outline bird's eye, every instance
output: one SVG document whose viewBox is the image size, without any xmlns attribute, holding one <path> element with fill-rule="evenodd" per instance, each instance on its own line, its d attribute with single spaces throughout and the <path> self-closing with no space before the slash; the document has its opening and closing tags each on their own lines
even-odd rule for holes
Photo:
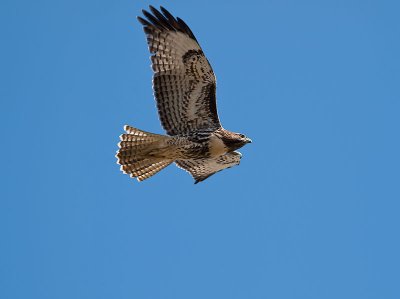
<svg viewBox="0 0 400 299">
<path fill-rule="evenodd" d="M 240 134 L 238 135 L 242 138 L 245 138 L 245 135 L 244 134 Z"/>
</svg>

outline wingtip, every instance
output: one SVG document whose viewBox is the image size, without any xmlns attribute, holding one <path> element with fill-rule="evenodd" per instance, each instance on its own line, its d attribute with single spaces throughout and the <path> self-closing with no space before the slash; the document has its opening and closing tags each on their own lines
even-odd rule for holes
<svg viewBox="0 0 400 299">
<path fill-rule="evenodd" d="M 150 5 L 149 6 L 150 11 L 154 13 L 154 11 L 158 11 L 154 6 Z"/>
<path fill-rule="evenodd" d="M 142 16 L 137 16 L 137 20 L 144 26 L 148 26 L 149 24 L 149 22 L 141 17 Z"/>
<path fill-rule="evenodd" d="M 165 7 L 161 6 L 160 7 L 161 12 L 165 15 L 165 14 L 169 14 L 169 12 Z"/>
<path fill-rule="evenodd" d="M 197 184 L 203 181 L 205 179 L 195 179 L 194 185 L 195 184 Z"/>
</svg>

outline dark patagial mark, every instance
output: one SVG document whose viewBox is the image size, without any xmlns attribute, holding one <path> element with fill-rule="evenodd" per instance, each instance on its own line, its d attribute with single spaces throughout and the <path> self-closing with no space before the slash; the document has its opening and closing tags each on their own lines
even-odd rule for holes
<svg viewBox="0 0 400 299">
<path fill-rule="evenodd" d="M 195 50 L 194 49 L 186 52 L 182 57 L 182 59 L 185 64 L 191 61 L 189 60 L 194 56 L 204 56 L 204 54 L 202 50 L 201 49 Z"/>
<path fill-rule="evenodd" d="M 209 103 L 210 114 L 211 113 L 210 117 L 213 119 L 214 123 L 219 123 L 217 108 L 216 101 L 216 84 L 214 83 L 212 83 L 208 85 L 209 91 L 207 98 L 207 102 Z"/>
</svg>

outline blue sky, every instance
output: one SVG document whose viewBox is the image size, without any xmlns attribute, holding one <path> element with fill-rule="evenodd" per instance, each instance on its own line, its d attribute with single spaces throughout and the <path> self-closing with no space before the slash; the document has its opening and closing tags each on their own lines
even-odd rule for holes
<svg viewBox="0 0 400 299">
<path fill-rule="evenodd" d="M 0 6 L 0 30 L 2 41 L 0 60 L 1 133 L 0 246 L 0 297 L 11 299 L 115 298 L 166 299 L 272 298 L 276 299 L 399 298 L 400 259 L 399 220 L 400 142 L 399 138 L 400 84 L 400 5 L 398 1 L 232 1 L 154 1 L 28 1 L 2 0 Z M 247 134 L 254 142 L 242 149 L 243 156 L 241 165 L 218 174 L 196 186 L 188 174 L 173 165 L 141 184 L 120 173 L 114 156 L 123 125 L 129 124 L 148 131 L 162 133 L 152 96 L 150 62 L 143 32 L 135 18 L 148 4 L 163 5 L 190 25 L 208 57 L 218 77 L 218 107 L 224 128 Z"/>
</svg>

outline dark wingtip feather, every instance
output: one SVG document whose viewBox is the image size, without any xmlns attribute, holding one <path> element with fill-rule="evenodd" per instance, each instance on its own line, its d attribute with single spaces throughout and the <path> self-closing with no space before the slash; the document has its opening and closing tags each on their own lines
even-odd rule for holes
<svg viewBox="0 0 400 299">
<path fill-rule="evenodd" d="M 162 6 L 160 6 L 160 9 L 162 13 L 166 16 L 168 20 L 175 20 L 176 23 L 176 20 L 170 12 Z"/>
<path fill-rule="evenodd" d="M 180 28 L 179 24 L 174 16 L 167 10 L 163 7 L 161 6 L 160 8 L 163 14 L 166 18 L 168 22 L 174 29 L 174 30 L 179 31 L 183 31 Z"/>
<path fill-rule="evenodd" d="M 160 7 L 161 12 L 159 11 L 151 5 L 149 5 L 149 9 L 151 13 L 143 9 L 142 12 L 146 19 L 138 17 L 139 22 L 148 30 L 152 28 L 154 29 L 172 31 L 178 31 L 184 33 L 196 41 L 197 41 L 193 33 L 187 24 L 183 20 L 179 18 L 175 18 L 168 10 L 161 6 Z"/>
<path fill-rule="evenodd" d="M 137 20 L 144 26 L 151 26 L 151 24 L 146 20 L 139 16 L 137 16 Z"/>
<path fill-rule="evenodd" d="M 160 6 L 160 8 L 161 12 L 165 15 L 166 14 L 170 14 L 169 11 L 162 6 Z"/>
<path fill-rule="evenodd" d="M 153 14 L 163 26 L 170 30 L 175 31 L 175 28 L 170 24 L 165 16 L 155 8 L 151 5 L 149 6 L 150 10 Z"/>
<path fill-rule="evenodd" d="M 177 20 L 181 27 L 184 28 L 185 33 L 189 35 L 189 36 L 195 40 L 196 40 L 196 39 L 193 33 L 189 27 L 183 20 L 178 17 Z"/>
<path fill-rule="evenodd" d="M 163 26 L 162 22 L 153 15 L 145 10 L 142 10 L 142 11 L 144 15 L 153 25 L 159 29 L 167 29 L 167 30 L 169 29 L 164 26 Z"/>
</svg>

